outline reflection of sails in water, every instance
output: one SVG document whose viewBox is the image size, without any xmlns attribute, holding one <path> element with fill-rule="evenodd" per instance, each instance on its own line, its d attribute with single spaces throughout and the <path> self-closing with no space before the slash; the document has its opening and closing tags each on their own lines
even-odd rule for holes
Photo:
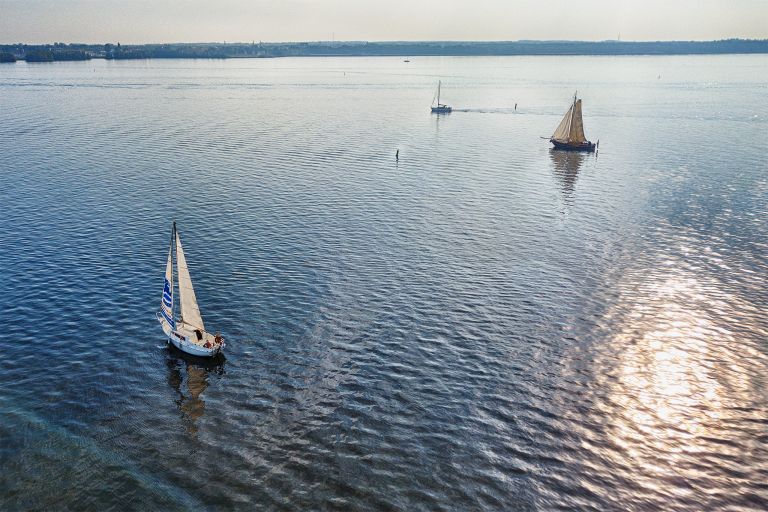
<svg viewBox="0 0 768 512">
<path fill-rule="evenodd" d="M 173 350 L 166 361 L 168 369 L 168 382 L 170 386 L 176 393 L 177 397 L 174 401 L 180 412 L 182 421 L 188 433 L 193 435 L 197 434 L 198 429 L 197 422 L 204 414 L 205 404 L 202 395 L 209 385 L 208 378 L 209 373 L 223 374 L 223 360 L 209 361 L 203 363 L 189 359 L 179 351 Z M 186 378 L 186 386 L 183 385 Z"/>
<path fill-rule="evenodd" d="M 550 152 L 550 158 L 552 162 L 554 174 L 560 183 L 562 192 L 569 199 L 573 194 L 579 171 L 580 171 L 586 157 L 584 153 L 551 149 Z"/>
</svg>

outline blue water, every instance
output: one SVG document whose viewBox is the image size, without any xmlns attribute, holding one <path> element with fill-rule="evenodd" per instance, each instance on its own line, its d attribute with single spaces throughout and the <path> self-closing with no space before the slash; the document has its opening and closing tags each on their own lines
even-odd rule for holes
<svg viewBox="0 0 768 512">
<path fill-rule="evenodd" d="M 681 57 L 563 57 L 447 58 L 338 58 L 205 61 L 173 60 L 0 65 L 0 349 L 0 507 L 4 510 L 109 509 L 452 510 L 762 510 L 768 507 L 768 198 L 768 59 L 764 56 L 685 56 Z M 177 220 L 206 326 L 229 340 L 225 358 L 207 362 L 168 349 L 157 321 L 171 223 Z M 583 99 L 587 137 L 601 142 L 597 156 L 552 152 L 547 141 L 577 90 Z M 437 79 L 443 79 L 443 98 L 457 110 L 448 116 L 429 115 Z"/>
</svg>

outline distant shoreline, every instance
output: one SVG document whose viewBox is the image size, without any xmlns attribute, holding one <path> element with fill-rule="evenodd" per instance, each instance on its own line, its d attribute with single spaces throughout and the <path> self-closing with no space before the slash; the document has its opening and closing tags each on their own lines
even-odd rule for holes
<svg viewBox="0 0 768 512">
<path fill-rule="evenodd" d="M 368 57 L 377 56 L 400 57 L 441 56 L 543 56 L 676 55 L 762 54 L 768 53 L 768 40 L 729 39 L 716 41 L 657 41 L 653 42 L 615 41 L 588 42 L 582 41 L 499 41 L 477 42 L 443 41 L 401 42 L 375 42 L 355 41 L 341 42 L 237 43 L 189 43 L 122 45 L 118 43 L 97 44 L 59 43 L 39 45 L 13 44 L 0 45 L 0 62 L 13 62 L 20 59 L 29 62 L 46 62 L 72 60 L 87 60 L 98 58 L 113 60 L 174 58 L 217 59 L 240 58 L 307 57 Z"/>
</svg>

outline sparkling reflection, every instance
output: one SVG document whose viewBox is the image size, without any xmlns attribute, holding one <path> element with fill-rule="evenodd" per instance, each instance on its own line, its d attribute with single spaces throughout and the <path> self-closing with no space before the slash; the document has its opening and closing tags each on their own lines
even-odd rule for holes
<svg viewBox="0 0 768 512">
<path fill-rule="evenodd" d="M 625 455 L 612 454 L 617 463 L 632 465 L 631 478 L 660 495 L 688 496 L 692 492 L 690 481 L 705 481 L 713 475 L 707 460 L 714 455 L 719 459 L 732 461 L 733 468 L 719 468 L 727 472 L 748 462 L 748 456 L 732 442 L 733 429 L 727 422 L 742 420 L 749 412 L 757 383 L 753 382 L 747 365 L 750 357 L 765 359 L 762 354 L 739 338 L 736 328 L 759 329 L 746 312 L 751 311 L 750 305 L 728 292 L 725 284 L 678 261 L 645 274 L 624 275 L 621 299 L 605 320 L 618 325 L 618 332 L 609 342 L 609 348 L 618 351 L 618 365 L 601 377 L 608 389 L 608 400 L 600 407 L 613 418 L 610 437 Z M 738 326 L 732 320 L 739 317 Z"/>
</svg>

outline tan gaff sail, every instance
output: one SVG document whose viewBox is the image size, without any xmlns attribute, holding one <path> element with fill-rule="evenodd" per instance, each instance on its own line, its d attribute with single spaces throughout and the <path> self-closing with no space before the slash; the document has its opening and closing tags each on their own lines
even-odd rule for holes
<svg viewBox="0 0 768 512">
<path fill-rule="evenodd" d="M 177 230 L 176 237 L 176 247 L 179 299 L 180 304 L 182 321 L 187 324 L 202 330 L 205 329 L 192 284 L 181 242 Z"/>
<path fill-rule="evenodd" d="M 583 126 L 582 111 L 582 101 L 579 99 L 574 102 L 569 109 L 553 134 L 551 138 L 559 142 L 568 143 L 581 143 L 586 142 Z"/>
<path fill-rule="evenodd" d="M 574 106 L 572 105 L 568 110 L 565 115 L 561 122 L 553 134 L 551 138 L 552 139 L 562 142 L 568 142 L 571 130 L 571 121 L 573 117 L 573 110 Z"/>
<path fill-rule="evenodd" d="M 572 142 L 581 143 L 586 142 L 583 126 L 582 111 L 582 100 L 578 99 L 575 103 L 569 134 L 569 141 Z"/>
</svg>

